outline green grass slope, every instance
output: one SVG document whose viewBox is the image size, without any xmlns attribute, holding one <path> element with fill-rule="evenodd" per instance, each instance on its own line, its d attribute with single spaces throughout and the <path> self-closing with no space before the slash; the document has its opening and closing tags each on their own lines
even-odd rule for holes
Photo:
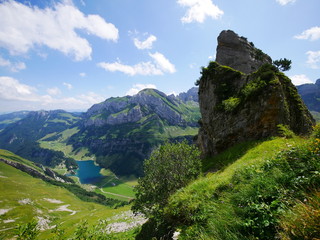
<svg viewBox="0 0 320 240">
<path fill-rule="evenodd" d="M 65 189 L 51 185 L 39 179 L 33 177 L 2 162 L 0 162 L 1 175 L 0 180 L 0 221 L 1 223 L 0 236 L 6 238 L 13 237 L 15 233 L 14 229 L 17 224 L 21 224 L 32 221 L 32 219 L 44 219 L 42 228 L 50 228 L 57 224 L 62 224 L 65 229 L 70 233 L 74 231 L 76 224 L 84 220 L 88 221 L 90 225 L 97 224 L 99 219 L 105 219 L 123 211 L 128 209 L 126 208 L 113 209 L 97 204 L 84 202 Z M 47 240 L 50 235 L 50 231 L 46 230 L 41 233 L 40 237 Z"/>
<path fill-rule="evenodd" d="M 93 228 L 98 225 L 101 220 L 105 221 L 109 224 L 117 224 L 117 222 L 122 222 L 122 224 L 128 224 L 136 219 L 128 217 L 129 206 L 127 206 L 116 209 L 94 203 L 81 201 L 79 198 L 64 188 L 53 185 L 38 178 L 32 177 L 26 173 L 19 170 L 0 161 L 0 239 L 12 239 L 16 234 L 16 229 L 17 225 L 24 225 L 33 221 L 37 222 L 40 232 L 37 239 L 49 239 L 57 235 L 52 234 L 52 229 L 56 226 L 64 230 L 63 239 L 70 237 L 74 237 L 75 232 L 83 222 L 87 222 L 89 227 Z M 36 169 L 32 162 L 19 157 L 8 151 L 0 150 L 0 158 L 22 163 Z M 132 232 L 115 234 L 113 239 L 132 239 Z"/>
<path fill-rule="evenodd" d="M 233 147 L 212 159 L 207 159 L 204 166 L 205 170 L 221 168 L 220 171 L 209 173 L 172 196 L 165 211 L 165 220 L 176 230 L 181 232 L 179 239 L 219 239 L 223 240 L 246 239 L 274 239 L 280 235 L 283 217 L 297 201 L 304 201 L 308 195 L 320 187 L 320 138 L 303 139 L 295 137 L 291 139 L 278 138 L 262 142 L 243 143 Z M 298 237 L 293 239 L 303 239 Z"/>
</svg>

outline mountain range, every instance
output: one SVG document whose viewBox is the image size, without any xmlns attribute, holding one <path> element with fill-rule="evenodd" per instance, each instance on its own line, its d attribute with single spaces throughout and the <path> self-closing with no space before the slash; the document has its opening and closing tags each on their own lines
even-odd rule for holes
<svg viewBox="0 0 320 240">
<path fill-rule="evenodd" d="M 154 89 L 145 89 L 133 96 L 110 98 L 101 103 L 93 105 L 89 110 L 81 115 L 67 112 L 62 110 L 29 112 L 20 119 L 7 115 L 11 119 L 12 123 L 6 125 L 0 133 L 0 148 L 6 149 L 38 163 L 53 167 L 65 162 L 70 169 L 74 168 L 76 164 L 73 160 L 94 159 L 102 167 L 111 169 L 115 173 L 121 175 L 142 175 L 142 162 L 150 153 L 154 147 L 166 141 L 180 141 L 184 139 L 191 141 L 198 130 L 198 121 L 200 117 L 197 88 L 193 88 L 177 96 L 172 95 L 168 96 L 162 92 Z"/>
<path fill-rule="evenodd" d="M 298 91 L 301 96 L 301 97 L 309 109 L 311 111 L 320 112 L 320 79 L 316 80 L 315 84 L 304 84 L 297 86 Z"/>
</svg>

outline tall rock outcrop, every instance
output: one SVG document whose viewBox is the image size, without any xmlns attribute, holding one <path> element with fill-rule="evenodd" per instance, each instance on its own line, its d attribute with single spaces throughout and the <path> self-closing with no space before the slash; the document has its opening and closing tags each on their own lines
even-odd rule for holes
<svg viewBox="0 0 320 240">
<path fill-rule="evenodd" d="M 237 143 L 245 141 L 265 138 L 277 135 L 279 124 L 287 125 L 293 132 L 299 135 L 305 135 L 310 133 L 315 122 L 299 95 L 291 80 L 270 63 L 271 59 L 264 53 L 260 55 L 265 57 L 265 60 L 257 61 L 252 58 L 252 54 L 255 50 L 247 47 L 254 45 L 247 42 L 245 38 L 234 37 L 239 36 L 230 31 L 223 31 L 218 38 L 219 45 L 217 49 L 217 62 L 211 62 L 207 68 L 203 68 L 202 72 L 202 76 L 199 81 L 199 99 L 200 111 L 202 116 L 198 138 L 198 144 L 205 156 L 212 156 Z M 232 44 L 227 45 L 228 50 L 221 39 L 225 39 L 226 34 L 232 36 Z M 228 63 L 230 66 L 220 65 Z M 244 59 L 249 60 L 244 63 Z"/>
<path fill-rule="evenodd" d="M 217 49 L 216 60 L 219 64 L 228 66 L 247 74 L 257 70 L 262 64 L 267 63 L 273 63 L 270 57 L 259 49 L 254 47 L 254 45 L 251 41 L 250 44 L 245 37 L 241 37 L 234 32 L 230 30 L 222 31 L 218 37 L 218 44 Z"/>
</svg>

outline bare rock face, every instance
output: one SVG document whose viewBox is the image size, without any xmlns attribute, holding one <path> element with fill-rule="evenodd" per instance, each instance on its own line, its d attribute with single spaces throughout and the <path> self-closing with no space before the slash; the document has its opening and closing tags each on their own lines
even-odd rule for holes
<svg viewBox="0 0 320 240">
<path fill-rule="evenodd" d="M 212 156 L 238 143 L 253 140 L 257 140 L 278 135 L 278 124 L 285 125 L 297 135 L 306 135 L 310 133 L 315 122 L 290 79 L 272 65 L 267 63 L 261 66 L 263 60 L 259 65 L 257 61 L 250 59 L 246 63 L 241 60 L 233 60 L 229 66 L 224 66 L 216 62 L 210 62 L 208 67 L 202 69 L 202 76 L 199 82 L 199 100 L 200 110 L 202 117 L 200 121 L 200 128 L 197 141 L 200 148 L 205 156 Z M 243 52 L 248 52 L 248 45 L 240 43 L 234 52 L 234 58 L 238 59 Z M 222 61 L 225 65 L 227 60 L 232 58 L 232 51 L 227 52 L 227 56 L 222 55 L 227 51 L 223 50 L 217 53 L 217 60 Z M 248 75 L 243 72 L 250 72 L 258 67 L 258 70 Z M 230 35 L 228 32 L 220 35 Z M 237 35 L 232 32 L 232 36 Z M 237 42 L 243 42 L 241 39 Z M 218 47 L 218 50 L 223 48 Z"/>
<path fill-rule="evenodd" d="M 218 44 L 217 49 L 216 60 L 219 64 L 228 66 L 233 68 L 244 73 L 248 74 L 257 70 L 262 64 L 267 63 L 272 63 L 271 59 L 268 55 L 263 53 L 261 50 L 254 47 L 253 43 L 249 43 L 246 38 L 240 37 L 234 32 L 230 30 L 222 31 L 218 37 Z"/>
</svg>

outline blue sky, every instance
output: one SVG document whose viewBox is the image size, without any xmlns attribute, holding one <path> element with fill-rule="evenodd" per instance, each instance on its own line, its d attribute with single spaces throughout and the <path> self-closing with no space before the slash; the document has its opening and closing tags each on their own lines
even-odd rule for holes
<svg viewBox="0 0 320 240">
<path fill-rule="evenodd" d="M 214 60 L 217 42 L 216 38 L 222 30 L 230 29 L 251 41 L 259 48 L 271 56 L 273 60 L 287 58 L 293 60 L 292 69 L 286 73 L 295 84 L 313 82 L 320 77 L 320 21 L 319 14 L 320 4 L 319 0 L 141 0 L 70 0 L 26 1 L 0 0 L 0 112 L 10 112 L 20 110 L 58 109 L 75 110 L 85 110 L 95 103 L 101 102 L 107 98 L 134 94 L 146 87 L 156 88 L 168 94 L 186 91 L 194 86 L 194 82 L 200 77 L 200 68 L 207 65 L 209 61 Z"/>
</svg>

